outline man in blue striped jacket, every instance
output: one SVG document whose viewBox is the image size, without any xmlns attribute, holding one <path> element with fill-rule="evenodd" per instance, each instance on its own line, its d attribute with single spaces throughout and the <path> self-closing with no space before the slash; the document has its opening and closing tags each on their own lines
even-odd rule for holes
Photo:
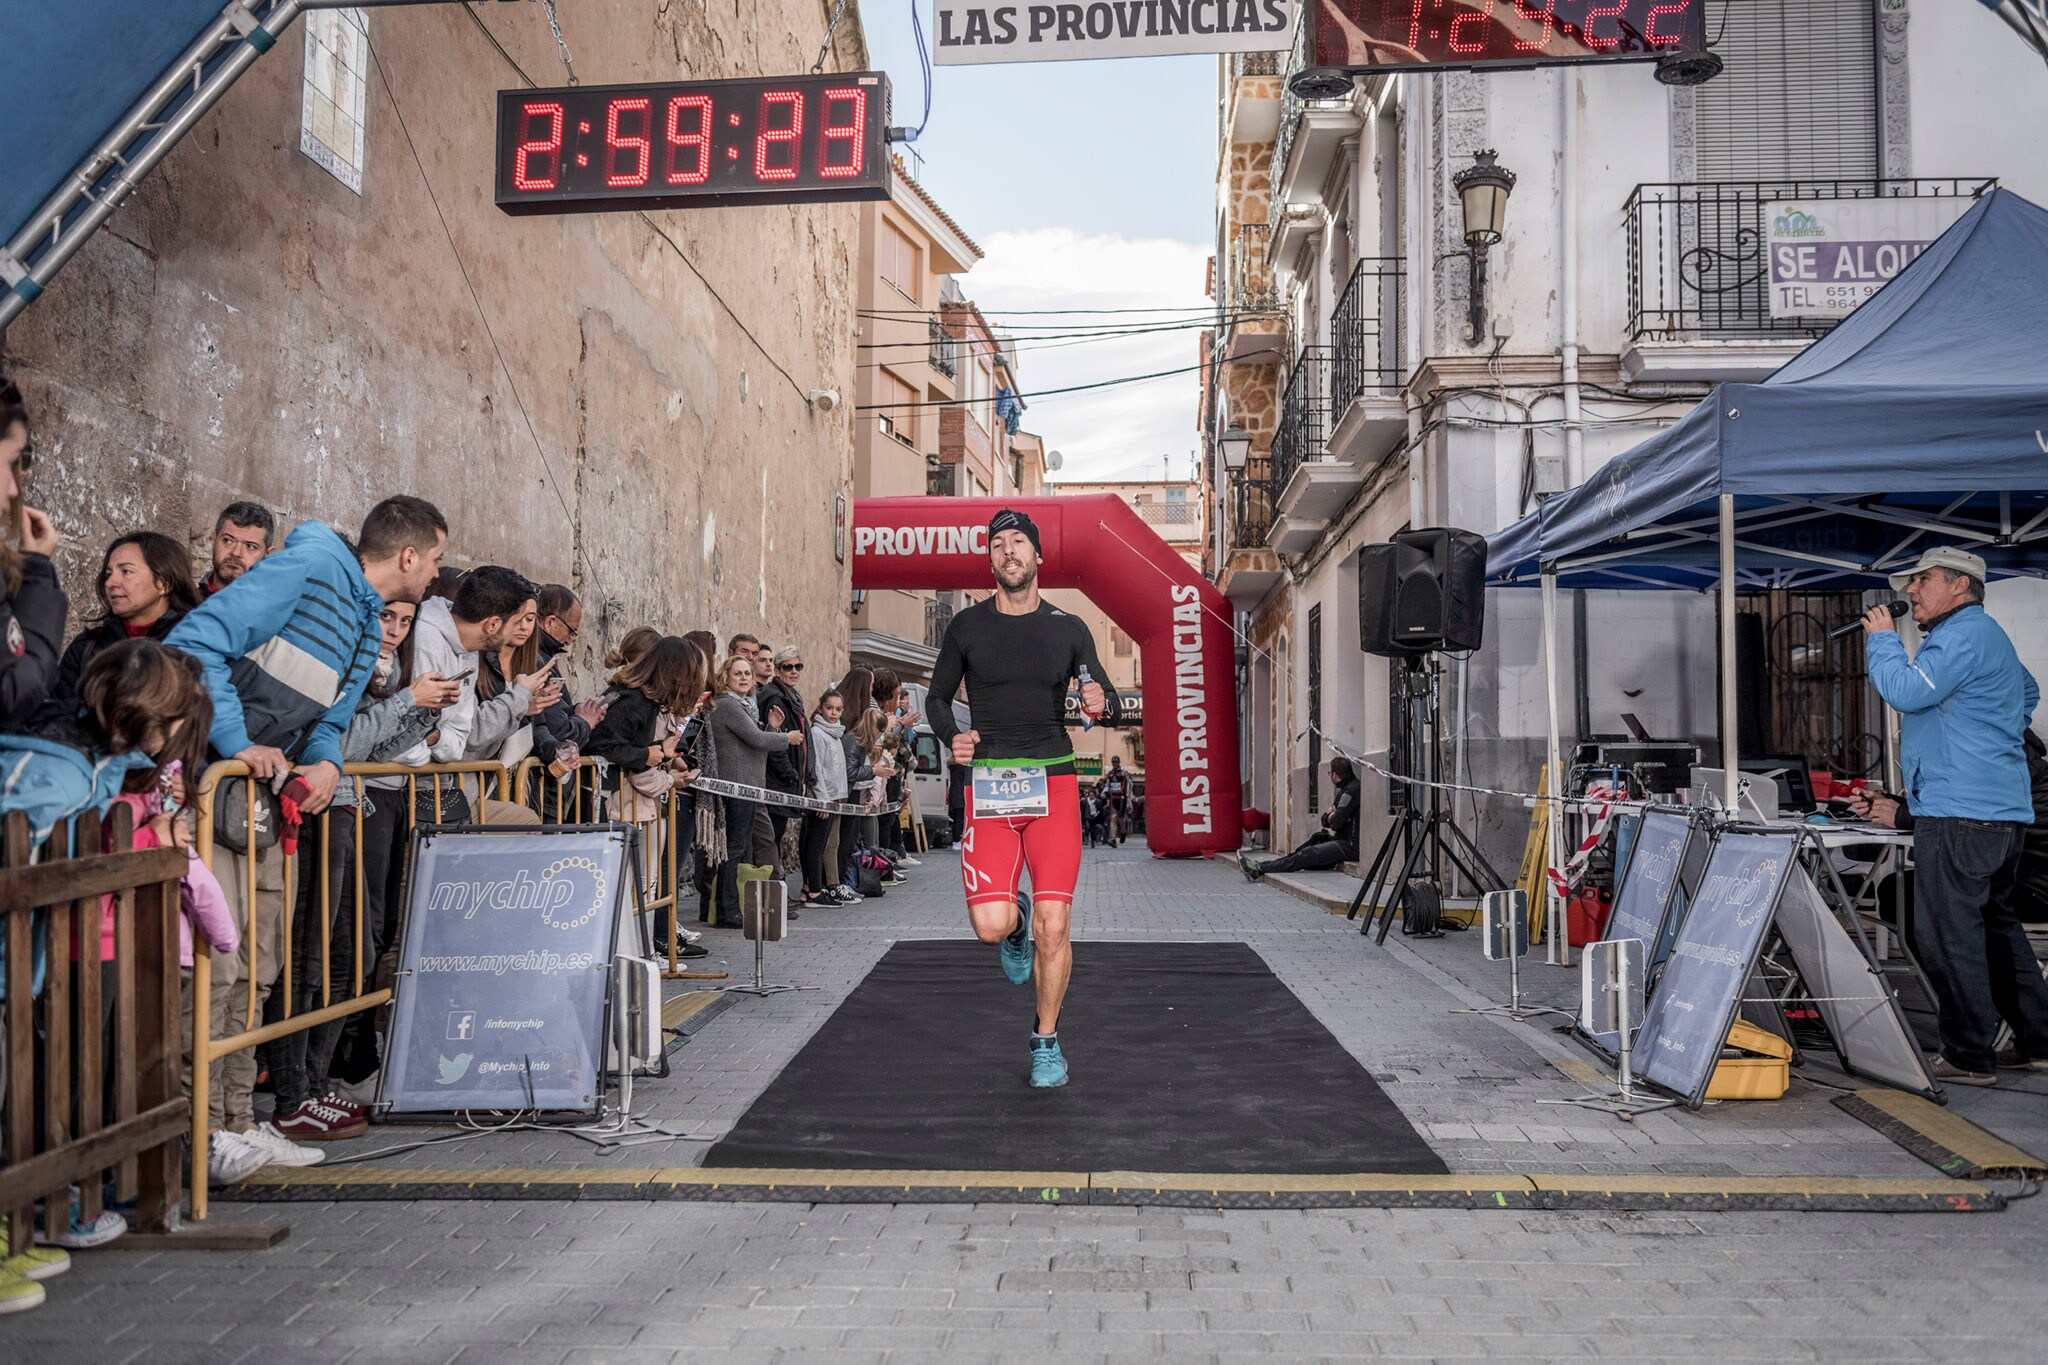
<svg viewBox="0 0 2048 1365">
<path fill-rule="evenodd" d="M 379 656 L 381 612 L 386 601 L 418 602 L 435 577 L 447 545 L 447 521 L 431 503 L 398 495 L 380 502 L 366 517 L 355 547 L 320 521 L 302 522 L 283 544 L 182 619 L 165 641 L 200 660 L 215 711 L 210 743 L 216 758 L 243 760 L 255 776 L 277 789 L 293 774 L 304 779 L 310 793 L 298 805 L 304 815 L 316 814 L 329 803 L 341 778 L 341 740 Z M 279 850 L 274 846 L 244 853 L 215 844 L 212 866 L 243 929 L 257 987 L 256 1016 L 249 1015 L 245 974 L 244 958 L 214 958 L 211 1036 L 240 1034 L 260 1012 L 282 964 L 284 896 Z M 238 1143 L 253 1144 L 266 1159 L 308 1164 L 319 1156 L 254 1125 L 251 1098 L 257 1069 L 252 1051 L 243 1050 L 214 1065 L 210 1093 L 215 1146 L 234 1149 L 235 1161 L 210 1152 L 211 1165 L 250 1170 Z"/>
</svg>

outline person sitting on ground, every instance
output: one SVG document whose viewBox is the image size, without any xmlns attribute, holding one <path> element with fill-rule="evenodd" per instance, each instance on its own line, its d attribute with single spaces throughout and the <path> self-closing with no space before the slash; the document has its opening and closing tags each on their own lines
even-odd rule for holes
<svg viewBox="0 0 2048 1365">
<path fill-rule="evenodd" d="M 217 518 L 212 538 L 210 571 L 200 586 L 203 595 L 209 597 L 237 579 L 275 547 L 276 521 L 270 510 L 256 502 L 238 501 L 223 509 Z"/>
<path fill-rule="evenodd" d="M 84 670 L 98 653 L 120 640 L 137 638 L 164 639 L 183 616 L 199 604 L 200 596 L 185 549 L 173 538 L 153 531 L 137 531 L 115 539 L 105 552 L 95 585 L 103 611 L 93 626 L 74 637 L 62 656 L 54 696 L 60 703 L 75 699 Z"/>
<path fill-rule="evenodd" d="M 20 483 L 34 464 L 27 408 L 17 386 L 0 374 L 0 504 L 4 504 L 7 525 L 0 529 L 0 585 L 5 587 L 5 601 L 0 603 L 0 726 L 26 720 L 49 697 L 56 684 L 69 604 L 51 560 L 61 541 L 48 514 L 23 502 Z"/>
<path fill-rule="evenodd" d="M 294 787 L 302 816 L 318 816 L 341 782 L 342 740 L 378 660 L 379 616 L 387 601 L 414 601 L 431 583 L 447 544 L 447 521 L 432 504 L 407 495 L 380 501 L 366 516 L 355 546 L 320 521 L 302 522 L 281 547 L 184 617 L 165 641 L 199 659 L 214 708 L 210 745 L 216 757 L 244 762 L 251 776 L 240 789 L 248 810 L 268 799 L 255 786 Z M 241 849 L 217 841 L 211 863 L 244 929 L 244 953 L 211 959 L 212 1038 L 232 1037 L 253 1028 L 245 970 L 254 976 L 259 1012 L 280 973 L 285 952 L 282 850 L 277 844 Z M 252 1048 L 243 1048 L 220 1059 L 210 1088 L 212 1147 L 196 1157 L 223 1172 L 239 1164 L 239 1147 L 251 1143 L 270 1160 L 312 1165 L 321 1155 L 255 1123 L 252 1098 L 257 1069 Z M 225 799 L 235 786 L 232 778 L 218 793 Z"/>
<path fill-rule="evenodd" d="M 1238 854 L 1239 864 L 1248 880 L 1256 881 L 1265 874 L 1332 869 L 1357 859 L 1361 785 L 1349 760 L 1340 755 L 1331 759 L 1329 773 L 1335 794 L 1331 808 L 1323 814 L 1321 827 L 1291 853 L 1256 865 L 1244 851 Z"/>
</svg>

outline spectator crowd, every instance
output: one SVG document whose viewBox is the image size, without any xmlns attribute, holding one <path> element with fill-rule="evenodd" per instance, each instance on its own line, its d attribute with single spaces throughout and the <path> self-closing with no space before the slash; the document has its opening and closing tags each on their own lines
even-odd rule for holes
<svg viewBox="0 0 2048 1365">
<path fill-rule="evenodd" d="M 579 700 L 565 674 L 587 621 L 577 593 L 503 565 L 445 568 L 451 527 L 434 504 L 405 494 L 378 501 L 351 536 L 313 519 L 283 537 L 269 508 L 239 500 L 218 513 L 200 576 L 182 538 L 143 528 L 115 537 L 99 559 L 94 603 L 75 613 L 53 565 L 60 538 L 51 517 L 21 498 L 34 457 L 32 414 L 17 387 L 0 378 L 0 491 L 9 511 L 0 551 L 0 813 L 25 812 L 35 848 L 69 851 L 78 817 L 128 808 L 135 846 L 187 849 L 182 900 L 183 1086 L 193 1090 L 194 971 L 209 973 L 209 1038 L 230 1038 L 390 984 L 395 959 L 411 830 L 418 823 L 548 824 L 597 818 L 634 822 L 650 886 L 672 865 L 706 925 L 739 926 L 739 885 L 757 877 L 801 877 L 801 910 L 851 905 L 903 882 L 909 856 L 907 789 L 919 716 L 894 672 L 849 666 L 836 685 L 806 689 L 806 652 L 765 632 L 716 633 L 679 622 L 633 626 L 602 656 L 606 682 Z M 362 1135 L 381 1062 L 381 1019 L 364 1009 L 213 1060 L 207 1072 L 208 1151 L 192 1155 L 215 1184 L 239 1181 L 268 1164 L 315 1165 L 329 1143 Z M 87 1218 L 76 1189 L 69 1209 L 39 1209 L 35 1249 L 0 1261 L 0 1312 L 35 1306 L 72 1249 L 102 1245 L 127 1229 L 115 1209 Z M 832 813 L 692 790 L 704 778 L 851 807 Z M 656 953 L 704 957 L 703 932 L 663 910 L 653 928 Z M 100 964 L 112 983 L 116 922 L 110 896 L 101 914 Z M 248 776 L 223 775 L 204 804 L 199 778 L 223 760 L 244 764 Z M 49 965 L 38 956 L 32 992 L 39 1012 Z M 507 786 L 480 765 L 526 774 Z"/>
</svg>

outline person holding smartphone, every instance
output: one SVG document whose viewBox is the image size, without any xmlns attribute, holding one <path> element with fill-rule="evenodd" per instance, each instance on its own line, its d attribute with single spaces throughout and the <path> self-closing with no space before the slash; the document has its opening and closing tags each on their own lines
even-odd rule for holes
<svg viewBox="0 0 2048 1365">
<path fill-rule="evenodd" d="M 0 375 L 0 495 L 7 507 L 7 534 L 0 538 L 0 580 L 4 580 L 5 598 L 0 603 L 0 724 L 15 724 L 27 718 L 51 694 L 58 675 L 68 604 L 51 560 L 61 541 L 48 514 L 23 503 L 21 483 L 33 464 L 28 411 L 18 387 Z"/>
</svg>

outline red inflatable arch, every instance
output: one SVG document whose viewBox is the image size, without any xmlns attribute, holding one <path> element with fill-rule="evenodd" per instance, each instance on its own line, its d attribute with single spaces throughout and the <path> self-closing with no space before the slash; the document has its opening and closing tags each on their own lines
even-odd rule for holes
<svg viewBox="0 0 2048 1365">
<path fill-rule="evenodd" d="M 1183 856 L 1238 848 L 1241 820 L 1233 638 L 1229 603 L 1117 496 L 1104 494 L 1010 499 L 910 497 L 856 500 L 854 512 L 852 585 L 857 588 L 987 589 L 993 586 L 986 541 L 986 523 L 1005 505 L 1027 513 L 1042 531 L 1041 586 L 1082 590 L 1140 645 L 1143 680 L 1147 842 L 1155 854 Z"/>
</svg>

